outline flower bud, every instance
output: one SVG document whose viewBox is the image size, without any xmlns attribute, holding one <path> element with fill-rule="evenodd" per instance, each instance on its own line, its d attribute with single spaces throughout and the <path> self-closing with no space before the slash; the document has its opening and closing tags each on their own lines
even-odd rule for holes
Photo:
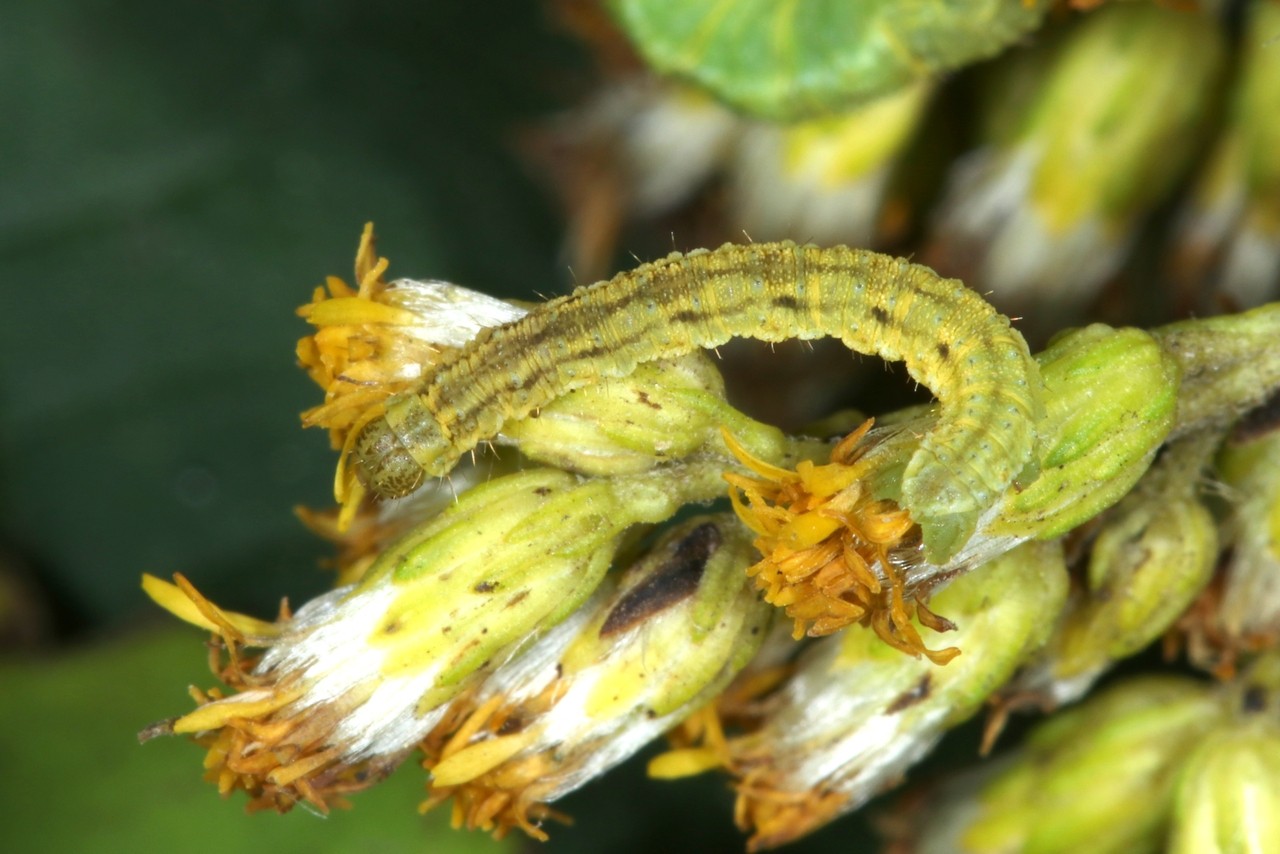
<svg viewBox="0 0 1280 854">
<path fill-rule="evenodd" d="M 683 358 L 641 364 L 630 376 L 604 381 L 565 394 L 529 417 L 505 425 L 499 442 L 515 444 L 526 457 L 567 470 L 596 475 L 612 475 L 642 472 L 668 461 L 684 458 L 719 437 L 719 411 L 725 409 L 723 380 L 709 357 L 699 351 Z"/>
<path fill-rule="evenodd" d="M 756 598 L 743 571 L 754 557 L 748 536 L 731 516 L 693 518 L 677 527 L 619 579 L 616 589 L 573 617 L 574 632 L 555 631 L 533 649 L 499 668 L 451 708 L 448 719 L 425 740 L 426 764 L 433 774 L 429 806 L 453 797 L 457 821 L 499 834 L 516 825 L 540 840 L 547 837 L 532 821 L 552 814 L 545 806 L 607 770 L 711 699 L 753 655 L 766 634 L 773 610 Z"/>
<path fill-rule="evenodd" d="M 1106 514 L 1090 553 L 1085 581 L 1064 614 L 1054 636 L 1035 664 L 1023 670 L 1008 691 L 1014 695 L 1036 695 L 1057 706 L 1074 701 L 1112 664 L 1135 653 L 1166 632 L 1208 582 L 1213 573 L 1218 551 L 1217 524 L 1198 496 L 1205 468 L 1218 444 L 1218 434 L 1211 433 L 1174 442 L 1127 497 Z"/>
<path fill-rule="evenodd" d="M 1171 854 L 1224 854 L 1241 851 L 1271 852 L 1280 851 L 1280 726 L 1275 722 L 1258 720 L 1247 726 L 1221 729 L 1200 741 L 1186 762 L 1175 795 L 1173 830 L 1167 851 Z"/>
<path fill-rule="evenodd" d="M 1124 854 L 1158 850 L 1172 806 L 1174 788 L 1186 749 L 1222 720 L 1222 703 L 1209 686 L 1183 678 L 1147 677 L 1127 681 L 1040 724 L 1011 756 L 958 778 L 938 792 L 936 800 L 909 817 L 917 838 L 901 849 L 916 854 L 1001 854 L 1012 852 Z"/>
<path fill-rule="evenodd" d="M 909 767 L 927 753 L 947 729 L 971 716 L 1045 638 L 1066 593 L 1066 575 L 1060 546 L 1055 543 L 1029 543 L 952 582 L 930 602 L 957 620 L 952 639 L 964 652 L 945 666 L 897 654 L 868 629 L 854 626 L 809 648 L 784 686 L 767 701 L 767 713 L 758 730 L 728 741 L 728 767 L 737 779 L 739 824 L 752 831 L 751 850 L 779 845 L 804 835 L 898 782 Z"/>
<path fill-rule="evenodd" d="M 1041 451 L 1038 477 L 1013 488 L 998 506 L 989 530 L 993 534 L 1030 536 L 1043 539 L 1059 536 L 1098 514 L 1124 496 L 1141 477 L 1172 425 L 1180 375 L 1175 364 L 1146 332 L 1134 329 L 1114 329 L 1098 323 L 1062 334 L 1037 356 L 1046 388 L 1045 415 L 1038 428 Z"/>
<path fill-rule="evenodd" d="M 1208 428 L 1229 426 L 1244 413 L 1256 407 L 1280 390 L 1280 322 L 1280 303 L 1273 303 L 1242 313 L 1179 322 L 1152 330 L 1152 334 L 1164 350 L 1177 361 L 1182 377 L 1171 439 Z"/>
<path fill-rule="evenodd" d="M 1216 854 L 1239 851 L 1280 852 L 1280 656 L 1273 651 L 1258 659 L 1240 679 L 1224 688 L 1227 719 L 1194 747 L 1183 768 L 1175 794 L 1172 830 L 1168 851 L 1172 854 Z"/>
</svg>

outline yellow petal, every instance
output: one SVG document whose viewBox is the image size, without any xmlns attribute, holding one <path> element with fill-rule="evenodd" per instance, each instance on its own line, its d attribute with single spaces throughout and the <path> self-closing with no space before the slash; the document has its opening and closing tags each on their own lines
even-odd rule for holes
<svg viewBox="0 0 1280 854">
<path fill-rule="evenodd" d="M 142 589 L 157 604 L 179 618 L 191 624 L 215 633 L 221 633 L 222 627 L 208 617 L 183 589 L 177 585 L 144 573 L 142 577 Z M 227 622 L 247 638 L 267 639 L 275 637 L 280 633 L 276 623 L 259 620 L 242 614 L 216 609 Z"/>
</svg>

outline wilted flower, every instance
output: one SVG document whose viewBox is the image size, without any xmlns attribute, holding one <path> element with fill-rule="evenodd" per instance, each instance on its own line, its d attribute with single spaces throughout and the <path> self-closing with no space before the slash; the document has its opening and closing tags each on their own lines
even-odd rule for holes
<svg viewBox="0 0 1280 854">
<path fill-rule="evenodd" d="M 867 490 L 868 470 L 857 465 L 860 444 L 872 424 L 868 421 L 836 445 L 826 466 L 801 460 L 795 470 L 783 469 L 754 458 L 729 437 L 730 448 L 757 477 L 726 473 L 736 513 L 758 536 L 756 546 L 763 558 L 748 570 L 770 603 L 783 608 L 795 623 L 794 637 L 826 635 L 857 621 L 872 624 L 880 638 L 905 651 L 945 662 L 956 654 L 956 649 L 936 653 L 926 649 L 910 618 L 917 613 L 924 624 L 941 632 L 950 626 L 913 599 L 908 609 L 904 580 L 895 565 L 912 560 L 919 550 L 919 533 L 908 513 L 887 502 L 873 500 Z M 747 503 L 737 495 L 741 489 Z"/>
</svg>

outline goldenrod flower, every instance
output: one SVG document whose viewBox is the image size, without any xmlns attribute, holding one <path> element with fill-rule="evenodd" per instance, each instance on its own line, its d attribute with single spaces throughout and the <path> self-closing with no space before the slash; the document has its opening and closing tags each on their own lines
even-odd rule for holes
<svg viewBox="0 0 1280 854">
<path fill-rule="evenodd" d="M 366 223 L 355 258 L 355 289 L 338 277 L 327 277 L 326 286 L 316 288 L 311 303 L 300 307 L 297 312 L 318 330 L 297 343 L 298 362 L 325 392 L 325 403 L 303 413 L 304 426 L 320 426 L 330 430 L 336 448 L 341 447 L 347 431 L 373 407 L 387 397 L 414 386 L 427 368 L 440 360 L 444 351 L 462 346 L 484 327 L 497 325 L 522 316 L 526 310 L 475 291 L 442 282 L 401 279 L 389 283 L 383 278 L 390 262 L 376 255 L 373 223 Z"/>
<path fill-rule="evenodd" d="M 754 654 L 765 635 L 773 610 L 757 600 L 742 571 L 752 556 L 747 536 L 731 517 L 690 519 L 669 533 L 646 557 L 625 572 L 611 591 L 594 600 L 527 652 L 507 663 L 452 706 L 447 719 L 423 741 L 427 767 L 433 772 L 428 807 L 452 798 L 455 824 L 494 831 L 499 837 L 514 826 L 541 840 L 547 837 L 535 822 L 555 815 L 546 805 L 606 771 L 712 698 Z"/>
<path fill-rule="evenodd" d="M 727 740 L 724 749 L 726 766 L 737 779 L 737 822 L 753 832 L 750 849 L 773 847 L 802 836 L 898 782 L 909 767 L 930 751 L 945 731 L 968 718 L 1044 642 L 1066 594 L 1067 579 L 1060 546 L 1055 543 L 1029 543 L 957 579 L 936 596 L 937 604 L 958 616 L 957 642 L 965 652 L 945 667 L 897 654 L 867 628 L 854 627 L 809 647 L 786 681 L 762 704 L 765 713 L 756 730 Z"/>
<path fill-rule="evenodd" d="M 952 658 L 959 650 L 930 651 L 925 646 L 910 620 L 918 613 L 923 623 L 939 631 L 949 626 L 909 596 L 900 566 L 918 558 L 921 537 L 908 512 L 886 501 L 873 500 L 866 482 L 871 472 L 858 464 L 864 439 L 873 422 L 867 421 L 833 448 L 828 465 L 817 465 L 804 459 L 791 471 L 754 458 L 726 432 L 725 440 L 733 454 L 758 477 L 726 472 L 735 512 L 758 537 L 755 543 L 763 558 L 748 570 L 769 603 L 782 607 L 795 623 L 794 637 L 827 635 L 855 622 L 871 625 L 886 642 L 913 655 L 925 654 L 942 663 Z"/>
<path fill-rule="evenodd" d="M 250 793 L 252 807 L 286 810 L 302 800 L 323 811 L 344 793 L 367 786 L 400 761 L 443 719 L 448 705 L 480 675 L 567 617 L 592 593 L 606 572 L 625 532 L 634 524 L 664 521 L 690 497 L 663 476 L 585 480 L 561 471 L 537 469 L 503 477 L 465 492 L 449 508 L 383 549 L 357 585 L 338 588 L 271 624 L 222 613 L 182 581 L 177 588 L 149 578 L 144 584 L 155 600 L 179 616 L 215 632 L 228 658 L 213 670 L 235 694 L 196 693 L 200 707 L 161 731 L 193 734 L 210 751 L 206 763 L 224 793 L 240 788 Z M 685 472 L 681 485 L 704 496 L 717 487 L 718 465 L 701 472 Z M 246 647 L 264 648 L 262 654 L 247 655 Z"/>
<path fill-rule="evenodd" d="M 315 333 L 299 340 L 296 351 L 299 363 L 325 392 L 325 403 L 303 412 L 303 426 L 329 429 L 333 448 L 343 448 L 367 421 L 379 415 L 387 397 L 412 389 L 448 350 L 462 346 L 484 328 L 521 317 L 526 310 L 481 293 L 444 282 L 401 279 L 389 283 L 383 278 L 390 262 L 376 255 L 373 223 L 367 223 L 355 257 L 355 289 L 338 277 L 328 277 L 325 287 L 316 287 L 312 302 L 299 308 L 297 313 L 318 329 Z M 363 496 L 363 489 L 339 465 L 335 493 L 346 508 L 340 526 L 345 528 Z"/>
</svg>

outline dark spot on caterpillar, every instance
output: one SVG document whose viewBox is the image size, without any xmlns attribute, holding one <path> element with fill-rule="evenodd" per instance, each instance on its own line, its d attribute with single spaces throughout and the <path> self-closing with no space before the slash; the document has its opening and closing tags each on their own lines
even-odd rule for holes
<svg viewBox="0 0 1280 854">
<path fill-rule="evenodd" d="M 521 591 L 514 596 L 507 602 L 505 607 L 510 608 L 516 606 L 526 598 L 527 598 L 530 592 L 526 589 Z"/>
<path fill-rule="evenodd" d="M 772 300 L 774 307 L 793 311 L 799 308 L 799 302 L 796 297 L 789 295 L 779 295 Z"/>
<path fill-rule="evenodd" d="M 641 403 L 655 410 L 661 410 L 663 407 L 659 404 L 652 401 L 645 390 L 640 390 L 638 393 L 638 398 Z"/>
<path fill-rule="evenodd" d="M 894 713 L 899 712 L 928 698 L 931 691 L 931 676 L 926 673 L 916 685 L 904 692 L 887 707 L 886 713 Z"/>
<path fill-rule="evenodd" d="M 944 342 L 939 342 L 936 346 L 936 350 L 940 358 L 944 360 L 948 359 L 950 356 L 950 348 L 948 344 Z"/>
<path fill-rule="evenodd" d="M 704 315 L 698 311 L 687 309 L 683 309 L 674 312 L 670 317 L 673 322 L 682 324 L 691 323 L 701 320 Z"/>
<path fill-rule="evenodd" d="M 391 635 L 397 633 L 402 627 L 401 623 L 398 619 L 394 619 L 386 624 L 383 629 L 384 634 Z"/>
<path fill-rule="evenodd" d="M 490 581 L 481 581 L 474 586 L 473 590 L 478 593 L 487 593 L 491 592 L 497 588 L 497 583 Z"/>
<path fill-rule="evenodd" d="M 602 639 L 624 631 L 654 614 L 660 612 L 694 594 L 702 577 L 707 561 L 722 542 L 720 534 L 714 523 L 707 522 L 693 529 L 668 548 L 670 552 L 662 558 L 659 568 L 620 598 L 603 623 L 599 634 Z"/>
<path fill-rule="evenodd" d="M 533 491 L 536 495 L 541 496 L 545 496 L 551 493 L 552 490 L 548 487 L 544 486 L 541 486 L 534 489 Z"/>
<path fill-rule="evenodd" d="M 873 318 L 883 324 L 888 324 L 890 317 L 889 313 L 881 306 L 875 306 L 871 308 L 870 312 Z"/>
</svg>

